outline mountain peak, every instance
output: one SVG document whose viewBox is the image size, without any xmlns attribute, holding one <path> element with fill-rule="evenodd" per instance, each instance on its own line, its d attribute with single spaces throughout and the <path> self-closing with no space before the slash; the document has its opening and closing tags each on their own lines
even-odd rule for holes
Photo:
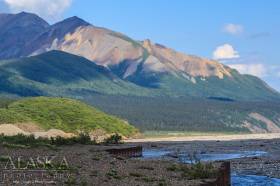
<svg viewBox="0 0 280 186">
<path fill-rule="evenodd" d="M 35 38 L 37 36 L 42 33 L 45 29 L 49 27 L 49 24 L 44 20 L 35 14 L 23 12 L 16 14 L 0 14 L 0 34 L 1 42 L 0 49 L 1 53 L 0 55 L 0 59 L 6 59 L 13 58 L 21 56 L 22 51 L 25 49 L 25 45 Z"/>
<path fill-rule="evenodd" d="M 72 16 L 74 17 L 70 17 L 66 19 L 55 24 L 54 23 L 54 27 L 55 25 L 64 26 L 76 27 L 83 26 L 87 26 L 91 24 L 87 22 L 80 18 L 76 16 Z"/>
<path fill-rule="evenodd" d="M 0 22 L 0 26 L 5 24 L 5 28 L 10 27 L 8 26 L 23 27 L 21 26 L 28 27 L 32 25 L 33 25 L 45 28 L 49 26 L 49 24 L 43 19 L 37 15 L 32 13 L 26 12 L 21 12 L 16 14 L 4 13 L 0 13 L 0 17 L 1 21 Z M 1 29 L 3 29 L 2 27 Z"/>
<path fill-rule="evenodd" d="M 33 21 L 36 22 L 41 22 L 39 23 L 45 26 L 43 27 L 48 27 L 49 25 L 46 21 L 37 15 L 36 14 L 23 11 L 17 14 L 10 14 L 13 15 L 18 19 L 23 20 L 24 18 L 24 21 L 28 21 L 27 20 L 31 22 Z"/>
<path fill-rule="evenodd" d="M 18 15 L 22 16 L 25 15 L 36 15 L 31 13 L 30 13 L 23 11 L 17 14 Z"/>
<path fill-rule="evenodd" d="M 152 43 L 150 39 L 145 39 L 143 42 L 143 47 L 146 48 L 150 53 L 152 50 Z"/>
</svg>

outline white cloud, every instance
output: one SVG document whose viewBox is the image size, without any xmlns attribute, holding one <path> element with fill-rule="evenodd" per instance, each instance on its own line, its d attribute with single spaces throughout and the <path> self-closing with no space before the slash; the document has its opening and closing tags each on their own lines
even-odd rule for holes
<svg viewBox="0 0 280 186">
<path fill-rule="evenodd" d="M 224 32 L 234 35 L 237 35 L 243 33 L 244 29 L 242 25 L 235 24 L 229 23 L 231 24 L 226 24 L 223 29 Z"/>
<path fill-rule="evenodd" d="M 256 76 L 261 78 L 267 75 L 267 74 L 269 70 L 264 64 L 230 64 L 232 65 L 227 65 L 230 67 L 237 70 L 242 74 L 248 74 Z"/>
<path fill-rule="evenodd" d="M 272 64 L 267 62 L 263 57 L 263 56 L 257 53 L 252 53 L 248 54 L 245 54 L 241 57 L 236 59 L 226 60 L 221 60 L 222 63 L 232 68 L 237 70 L 242 74 L 248 74 L 256 76 L 262 79 L 267 82 L 271 86 L 276 89 L 280 91 L 280 65 L 278 64 Z"/>
<path fill-rule="evenodd" d="M 231 59 L 238 58 L 240 57 L 237 51 L 235 51 L 235 49 L 229 44 L 223 44 L 225 45 L 218 46 L 214 52 L 213 53 L 213 58 L 217 60 Z"/>
<path fill-rule="evenodd" d="M 277 65 L 266 62 L 266 61 L 262 56 L 257 53 L 253 53 L 245 55 L 242 57 L 237 59 L 221 60 L 221 62 L 230 67 L 237 70 L 242 74 L 248 74 L 260 77 L 261 78 L 269 78 L 271 77 L 276 78 L 280 77 L 280 65 Z"/>
<path fill-rule="evenodd" d="M 73 0 L 4 0 L 4 1 L 7 5 L 9 7 L 10 11 L 16 13 L 22 11 L 31 12 L 37 14 L 42 17 L 49 20 L 54 21 L 60 19 L 61 16 L 64 11 L 71 5 L 72 1 Z"/>
</svg>

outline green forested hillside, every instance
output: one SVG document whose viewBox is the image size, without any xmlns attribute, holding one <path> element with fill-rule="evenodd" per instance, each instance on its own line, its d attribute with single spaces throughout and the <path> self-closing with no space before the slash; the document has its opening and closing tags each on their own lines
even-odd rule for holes
<svg viewBox="0 0 280 186">
<path fill-rule="evenodd" d="M 0 94 L 4 95 L 27 96 L 57 96 L 80 97 L 84 95 L 97 94 L 103 93 L 110 94 L 120 94 L 124 95 L 129 94 L 144 95 L 148 95 L 149 91 L 146 89 L 120 79 L 114 75 L 107 69 L 92 62 L 84 58 L 63 52 L 57 51 L 51 51 L 38 56 L 11 60 L 0 61 Z"/>
<path fill-rule="evenodd" d="M 97 95 L 88 97 L 82 101 L 88 103 L 105 112 L 125 119 L 143 132 L 150 131 L 199 132 L 237 132 L 246 133 L 250 132 L 247 128 L 242 125 L 247 121 L 261 128 L 266 129 L 266 124 L 248 116 L 252 113 L 258 113 L 280 126 L 280 106 L 279 102 L 263 102 L 237 101 L 212 97 L 208 99 L 188 98 L 156 98 L 125 96 L 115 96 Z M 86 130 L 98 127 L 104 128 L 108 132 L 117 132 L 128 135 L 136 132 L 136 130 L 125 122 L 88 106 L 81 102 L 63 98 L 48 98 L 40 97 L 38 98 L 30 98 L 12 102 L 12 100 L 6 101 L 2 101 L 0 112 L 0 123 L 36 122 L 45 129 L 56 128 L 68 131 Z"/>
<path fill-rule="evenodd" d="M 215 98 L 203 99 L 199 99 L 194 97 L 184 98 L 148 98 L 140 97 L 118 96 L 110 96 L 98 95 L 100 96 L 88 97 L 87 102 L 104 111 L 107 113 L 113 114 L 126 119 L 142 131 L 175 131 L 186 132 L 190 131 L 203 132 L 251 132 L 243 125 L 246 120 L 254 125 L 265 129 L 264 123 L 255 119 L 249 117 L 249 113 L 259 113 L 279 126 L 280 126 L 280 102 L 258 101 L 236 101 L 228 99 Z"/>
<path fill-rule="evenodd" d="M 95 129 L 102 129 L 109 133 L 119 133 L 125 136 L 130 136 L 136 133 L 138 131 L 125 121 L 113 116 L 108 115 L 96 109 L 81 102 L 75 100 L 63 98 L 57 98 L 37 97 L 35 98 L 28 98 L 16 101 L 10 104 L 7 109 L 4 108 L 0 109 L 0 123 L 10 123 L 31 122 L 37 124 L 44 129 L 60 129 L 67 132 L 91 131 Z"/>
</svg>

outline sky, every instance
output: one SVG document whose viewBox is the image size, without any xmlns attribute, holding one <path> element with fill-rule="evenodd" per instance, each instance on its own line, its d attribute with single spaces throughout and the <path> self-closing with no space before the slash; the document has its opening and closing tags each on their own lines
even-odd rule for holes
<svg viewBox="0 0 280 186">
<path fill-rule="evenodd" d="M 68 17 L 77 16 L 97 26 L 105 27 L 125 34 L 136 40 L 143 40 L 148 38 L 154 42 L 159 43 L 187 54 L 191 54 L 217 60 L 238 70 L 242 73 L 255 75 L 261 78 L 274 88 L 280 91 L 280 0 L 274 0 L 187 0 L 89 0 L 0 0 L 0 12 L 9 12 L 16 13 L 22 11 L 32 12 L 37 14 L 45 19 L 50 23 L 54 23 Z"/>
</svg>

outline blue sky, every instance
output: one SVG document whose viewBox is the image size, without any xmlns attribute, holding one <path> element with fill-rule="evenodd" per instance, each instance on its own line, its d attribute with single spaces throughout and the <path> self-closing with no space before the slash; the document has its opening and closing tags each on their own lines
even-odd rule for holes
<svg viewBox="0 0 280 186">
<path fill-rule="evenodd" d="M 247 73 L 259 76 L 267 82 L 273 87 L 280 90 L 280 1 L 276 0 L 192 0 L 185 1 L 181 0 L 71 0 L 0 0 L 0 12 L 18 12 L 23 10 L 37 13 L 52 23 L 74 15 L 80 17 L 96 26 L 100 26 L 124 33 L 134 39 L 141 40 L 148 38 L 155 42 L 160 43 L 188 54 L 193 54 L 209 58 L 213 58 L 230 66 L 237 69 L 243 73 Z"/>
</svg>

